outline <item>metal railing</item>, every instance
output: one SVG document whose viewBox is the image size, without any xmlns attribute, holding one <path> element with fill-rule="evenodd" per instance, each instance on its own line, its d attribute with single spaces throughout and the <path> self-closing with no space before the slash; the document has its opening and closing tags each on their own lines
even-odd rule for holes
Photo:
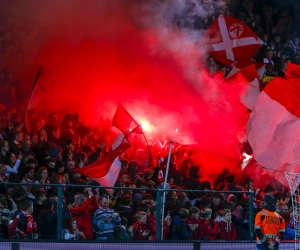
<svg viewBox="0 0 300 250">
<path fill-rule="evenodd" d="M 162 218 L 161 209 L 164 205 L 162 199 L 164 191 L 165 192 L 204 193 L 211 194 L 217 193 L 240 194 L 249 194 L 249 226 L 250 238 L 253 239 L 254 217 L 253 203 L 254 199 L 254 194 L 252 191 L 248 192 L 242 191 L 226 191 L 204 190 L 190 190 L 168 189 L 155 189 L 143 188 L 121 187 L 116 187 L 96 186 L 86 185 L 64 184 L 53 184 L 21 183 L 6 183 L 1 185 L 12 186 L 44 186 L 57 187 L 57 203 L 58 201 L 57 210 L 57 240 L 62 241 L 62 236 L 63 224 L 62 226 L 63 216 L 62 214 L 63 210 L 63 188 L 71 187 L 90 188 L 108 189 L 119 190 L 124 190 L 147 191 L 156 192 L 156 241 L 165 242 L 161 240 L 162 230 Z M 191 242 L 190 240 L 186 242 Z"/>
</svg>

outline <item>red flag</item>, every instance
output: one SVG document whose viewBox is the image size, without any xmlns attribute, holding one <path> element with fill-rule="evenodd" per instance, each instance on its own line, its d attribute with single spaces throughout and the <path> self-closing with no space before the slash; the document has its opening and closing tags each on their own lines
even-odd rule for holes
<svg viewBox="0 0 300 250">
<path fill-rule="evenodd" d="M 53 89 L 55 85 L 54 81 L 53 81 L 47 73 L 44 68 L 40 68 L 35 80 L 28 103 L 27 107 L 27 111 L 32 109 L 37 106 L 38 103 L 42 100 L 46 98 L 49 94 L 51 89 Z"/>
<path fill-rule="evenodd" d="M 246 24 L 239 20 L 235 18 L 228 16 L 219 16 L 212 24 L 203 35 L 202 39 L 206 42 L 208 41 L 208 44 L 201 44 L 206 48 L 209 55 L 218 61 L 226 65 L 234 65 L 239 64 L 238 68 L 242 68 L 249 63 L 257 51 L 263 43 L 258 37 Z"/>
<path fill-rule="evenodd" d="M 115 113 L 112 121 L 112 125 L 116 127 L 125 134 L 126 134 L 130 133 L 133 129 L 135 132 L 136 133 L 141 133 L 143 132 L 137 129 L 136 129 L 139 125 L 128 112 L 121 104 L 119 104 Z"/>
<path fill-rule="evenodd" d="M 256 100 L 260 94 L 260 89 L 259 76 L 258 76 L 256 68 L 254 64 L 252 64 L 242 69 L 238 72 L 232 76 L 226 79 L 234 81 L 235 84 L 240 84 L 244 85 L 242 89 L 244 90 L 241 94 L 241 101 L 248 109 L 252 110 L 253 107 Z"/>
<path fill-rule="evenodd" d="M 91 164 L 87 166 L 82 168 L 74 169 L 73 172 L 76 172 L 84 175 L 89 177 L 93 179 L 99 183 L 103 186 L 114 186 L 115 183 L 118 177 L 121 166 L 121 163 L 119 159 L 119 155 L 123 152 L 130 147 L 130 143 L 128 141 L 125 137 L 120 141 L 118 136 L 117 140 L 119 140 L 120 144 L 112 151 L 102 158 Z"/>
<path fill-rule="evenodd" d="M 288 63 L 286 78 L 277 77 L 265 87 L 256 101 L 248 122 L 248 140 L 253 150 L 255 159 L 264 167 L 280 171 L 299 171 L 300 163 L 300 103 L 300 66 Z"/>
</svg>

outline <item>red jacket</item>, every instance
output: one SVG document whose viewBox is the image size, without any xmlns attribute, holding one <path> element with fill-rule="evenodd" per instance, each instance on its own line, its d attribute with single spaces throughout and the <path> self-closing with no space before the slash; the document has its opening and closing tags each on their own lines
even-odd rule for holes
<svg viewBox="0 0 300 250">
<path fill-rule="evenodd" d="M 166 240 L 167 235 L 168 235 L 170 230 L 170 226 L 168 224 L 166 220 L 164 220 L 163 223 L 163 240 Z M 154 240 L 158 239 L 156 237 L 156 221 L 155 223 L 152 227 L 153 235 L 153 240 Z"/>
<path fill-rule="evenodd" d="M 226 220 L 222 220 L 219 222 L 220 234 L 220 240 L 236 240 L 236 231 L 234 225 L 230 220 L 230 222 L 224 221 Z"/>
<path fill-rule="evenodd" d="M 91 214 L 96 210 L 94 209 L 99 207 L 95 196 L 91 197 L 93 198 L 87 198 L 87 199 L 84 204 L 80 206 L 74 205 L 73 206 L 70 210 L 71 216 L 77 219 L 77 224 L 78 230 L 83 232 L 86 237 L 86 239 L 93 239 L 93 235 L 92 222 Z"/>
<path fill-rule="evenodd" d="M 201 223 L 200 219 L 196 219 L 194 218 L 188 217 L 186 221 L 187 226 L 190 227 L 192 225 L 196 225 L 196 227 L 194 231 L 193 232 L 192 236 L 189 238 L 192 240 L 201 240 L 203 237 L 203 232 L 202 221 Z"/>
<path fill-rule="evenodd" d="M 147 221 L 146 223 L 147 227 L 149 230 L 149 236 L 150 236 L 154 237 L 156 233 L 156 218 L 153 216 L 149 216 L 147 217 Z M 155 230 L 152 229 L 155 227 Z"/>
<path fill-rule="evenodd" d="M 149 230 L 146 224 L 143 224 L 138 221 L 134 223 L 133 228 L 133 239 L 136 240 L 148 240 L 148 237 L 151 236 L 149 231 L 149 235 L 145 237 L 142 235 L 144 231 Z"/>
<path fill-rule="evenodd" d="M 10 225 L 8 229 L 8 238 L 10 239 L 14 239 L 16 234 L 17 234 L 19 239 L 23 239 L 26 238 L 26 234 L 22 231 L 17 228 L 18 227 L 19 219 L 17 216 Z"/>
<path fill-rule="evenodd" d="M 205 220 L 204 220 L 202 224 L 203 228 L 203 234 L 204 232 L 203 236 L 207 238 L 209 240 L 216 240 L 219 233 L 219 223 L 215 221 L 214 223 L 214 227 L 213 228 L 210 222 L 211 221 Z"/>
</svg>

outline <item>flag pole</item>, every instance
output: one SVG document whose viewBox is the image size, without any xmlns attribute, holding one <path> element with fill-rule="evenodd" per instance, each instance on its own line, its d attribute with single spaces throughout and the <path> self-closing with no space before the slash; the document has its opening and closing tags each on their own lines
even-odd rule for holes
<svg viewBox="0 0 300 250">
<path fill-rule="evenodd" d="M 172 148 L 173 144 L 173 140 L 171 138 L 169 146 L 169 151 L 168 155 L 166 171 L 165 176 L 163 189 L 165 190 L 166 189 L 166 185 L 168 176 L 169 168 L 171 157 Z M 162 206 L 163 204 L 162 211 L 162 215 L 161 228 L 162 228 L 161 232 L 162 232 L 161 236 L 161 240 L 163 240 L 163 228 L 164 220 L 165 204 L 166 193 L 164 190 L 163 195 L 163 199 Z"/>
</svg>

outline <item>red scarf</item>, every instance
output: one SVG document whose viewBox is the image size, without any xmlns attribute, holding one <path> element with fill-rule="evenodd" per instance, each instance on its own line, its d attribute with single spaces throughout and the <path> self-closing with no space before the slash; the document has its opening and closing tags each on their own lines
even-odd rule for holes
<svg viewBox="0 0 300 250">
<path fill-rule="evenodd" d="M 33 180 L 31 180 L 26 177 L 23 178 L 26 183 L 33 183 Z M 27 186 L 29 192 L 31 192 L 31 190 L 32 186 Z"/>
<path fill-rule="evenodd" d="M 36 222 L 33 220 L 33 216 L 26 213 L 27 212 L 21 211 L 27 218 L 26 233 L 30 233 L 37 232 L 38 229 L 37 228 Z"/>
<path fill-rule="evenodd" d="M 40 190 L 46 192 L 47 192 L 47 190 L 51 187 L 47 186 L 40 186 Z M 41 184 L 50 184 L 48 180 L 45 180 L 45 183 L 43 183 L 40 179 L 39 183 Z"/>
</svg>

